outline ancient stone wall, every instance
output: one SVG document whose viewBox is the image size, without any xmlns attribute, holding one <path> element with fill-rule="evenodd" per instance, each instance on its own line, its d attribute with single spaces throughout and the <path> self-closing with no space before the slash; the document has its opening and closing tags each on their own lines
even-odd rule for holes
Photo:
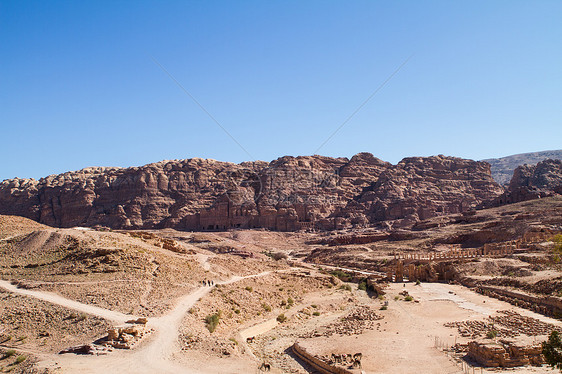
<svg viewBox="0 0 562 374">
<path fill-rule="evenodd" d="M 562 316 L 562 299 L 557 297 L 550 296 L 546 297 L 538 297 L 497 287 L 483 286 L 478 286 L 477 291 L 487 296 L 493 297 L 527 309 L 529 309 L 548 316 Z"/>
<path fill-rule="evenodd" d="M 295 342 L 292 347 L 292 351 L 301 359 L 311 366 L 316 370 L 323 374 L 353 374 L 353 372 L 349 370 L 336 366 L 330 365 L 311 354 L 306 351 L 298 342 Z"/>
<path fill-rule="evenodd" d="M 513 367 L 531 365 L 540 365 L 544 363 L 544 358 L 542 354 L 542 349 L 540 344 L 529 346 L 521 346 L 512 342 L 502 341 L 495 343 L 472 341 L 468 345 L 468 355 L 477 362 L 486 367 Z"/>
</svg>

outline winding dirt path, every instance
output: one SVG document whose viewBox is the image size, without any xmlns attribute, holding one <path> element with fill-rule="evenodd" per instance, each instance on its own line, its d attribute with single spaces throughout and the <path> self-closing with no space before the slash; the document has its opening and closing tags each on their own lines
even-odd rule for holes
<svg viewBox="0 0 562 374">
<path fill-rule="evenodd" d="M 172 360 L 172 356 L 177 350 L 177 342 L 180 328 L 183 318 L 190 308 L 211 291 L 214 286 L 201 286 L 178 300 L 175 307 L 166 315 L 149 319 L 147 327 L 153 329 L 154 333 L 139 347 L 130 351 L 117 350 L 106 356 L 57 355 L 43 356 L 38 367 L 55 369 L 57 373 L 80 373 L 103 374 L 117 372 L 125 374 L 172 373 L 195 373 L 192 369 L 188 369 Z M 8 291 L 36 298 L 107 319 L 117 324 L 122 324 L 127 320 L 137 317 L 77 302 L 49 292 L 20 289 L 6 281 L 0 279 L 0 286 Z M 216 284 L 230 284 L 244 279 L 260 277 L 270 274 L 271 270 L 262 273 L 246 276 L 235 276 L 225 281 L 216 282 Z"/>
<path fill-rule="evenodd" d="M 0 280 L 0 287 L 10 292 L 32 297 L 78 311 L 97 316 L 105 319 L 117 324 L 123 324 L 125 321 L 138 318 L 138 316 L 133 315 L 129 315 L 95 306 L 82 303 L 68 299 L 54 293 L 43 291 L 38 291 L 19 288 L 9 282 L 4 280 Z"/>
</svg>

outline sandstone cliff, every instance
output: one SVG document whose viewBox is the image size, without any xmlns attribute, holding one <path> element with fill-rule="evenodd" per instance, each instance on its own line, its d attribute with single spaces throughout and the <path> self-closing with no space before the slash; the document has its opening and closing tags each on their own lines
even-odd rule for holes
<svg viewBox="0 0 562 374">
<path fill-rule="evenodd" d="M 502 185 L 508 185 L 513 175 L 514 171 L 517 167 L 525 164 L 534 165 L 541 161 L 548 159 L 555 159 L 562 160 L 562 150 L 551 150 L 549 151 L 534 152 L 512 155 L 500 158 L 481 160 L 487 162 L 491 165 L 492 177 L 499 183 Z"/>
<path fill-rule="evenodd" d="M 116 228 L 154 228 L 171 227 L 183 230 L 199 230 L 261 227 L 276 230 L 333 229 L 371 225 L 384 221 L 396 226 L 408 226 L 420 219 L 474 209 L 486 201 L 497 198 L 504 191 L 491 177 L 488 163 L 443 156 L 406 158 L 396 165 L 382 161 L 368 153 L 360 153 L 349 159 L 318 156 L 283 157 L 269 163 L 260 161 L 237 164 L 195 158 L 186 160 L 164 161 L 139 167 L 123 168 L 89 168 L 43 178 L 38 181 L 31 179 L 13 179 L 0 182 L 0 214 L 20 215 L 53 226 L 61 227 L 101 225 Z"/>
<path fill-rule="evenodd" d="M 500 204 L 513 203 L 549 196 L 555 193 L 562 194 L 562 160 L 547 159 L 535 165 L 523 165 L 516 168 L 509 184 L 508 191 L 497 199 Z"/>
</svg>

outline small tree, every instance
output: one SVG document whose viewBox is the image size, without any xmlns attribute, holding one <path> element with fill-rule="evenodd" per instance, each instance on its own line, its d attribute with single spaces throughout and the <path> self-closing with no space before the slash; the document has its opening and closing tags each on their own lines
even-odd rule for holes
<svg viewBox="0 0 562 374">
<path fill-rule="evenodd" d="M 558 331 L 553 330 L 550 335 L 548 341 L 542 342 L 542 351 L 546 362 L 551 366 L 558 369 L 562 370 L 562 343 Z"/>
</svg>

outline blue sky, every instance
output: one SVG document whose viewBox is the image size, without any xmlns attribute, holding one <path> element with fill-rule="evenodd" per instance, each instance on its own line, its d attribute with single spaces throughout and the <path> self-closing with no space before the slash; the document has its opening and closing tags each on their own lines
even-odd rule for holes
<svg viewBox="0 0 562 374">
<path fill-rule="evenodd" d="M 0 109 L 1 147 L 0 180 L 16 177 L 39 177 L 90 166 L 136 166 L 161 160 L 198 157 L 237 162 L 253 159 L 271 160 L 281 156 L 318 154 L 349 157 L 364 150 L 394 164 L 404 157 L 443 154 L 476 159 L 498 157 L 518 153 L 562 148 L 562 1 L 161 1 L 0 1 Z M 319 151 L 318 147 L 411 55 L 409 62 Z M 164 66 L 243 147 L 244 151 L 162 71 L 152 58 Z"/>
</svg>

